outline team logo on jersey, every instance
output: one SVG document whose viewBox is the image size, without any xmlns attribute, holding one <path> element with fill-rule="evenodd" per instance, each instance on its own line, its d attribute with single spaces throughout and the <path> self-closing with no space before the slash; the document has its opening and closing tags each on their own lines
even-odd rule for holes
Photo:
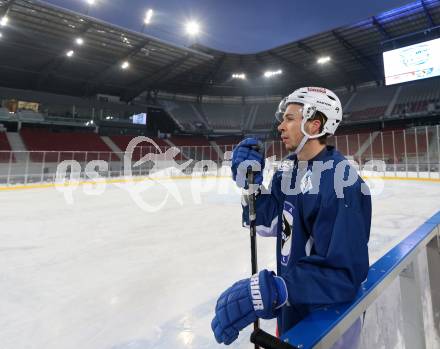
<svg viewBox="0 0 440 349">
<path fill-rule="evenodd" d="M 281 265 L 287 266 L 291 253 L 293 234 L 293 214 L 295 207 L 289 202 L 285 201 L 283 210 L 282 219 L 282 228 L 281 251 Z"/>
<path fill-rule="evenodd" d="M 290 171 L 294 169 L 295 167 L 295 161 L 291 160 L 283 160 L 278 166 L 278 170 L 283 171 Z"/>
<path fill-rule="evenodd" d="M 312 181 L 312 172 L 309 170 L 308 170 L 303 177 L 300 184 L 301 192 L 304 194 L 311 190 L 313 188 Z"/>
</svg>

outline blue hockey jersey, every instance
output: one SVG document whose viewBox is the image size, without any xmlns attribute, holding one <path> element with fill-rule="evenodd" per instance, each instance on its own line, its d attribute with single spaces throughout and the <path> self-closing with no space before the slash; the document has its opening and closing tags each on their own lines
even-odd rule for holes
<svg viewBox="0 0 440 349">
<path fill-rule="evenodd" d="M 304 163 L 298 162 L 293 154 L 283 161 L 272 179 L 270 192 L 258 195 L 256 200 L 257 222 L 257 234 L 264 236 L 277 236 L 277 274 L 285 280 L 288 291 L 288 304 L 282 307 L 278 317 L 278 327 L 280 335 L 292 327 L 313 310 L 324 305 L 346 302 L 353 299 L 361 284 L 366 278 L 369 267 L 368 244 L 371 221 L 371 200 L 367 186 L 357 174 L 351 185 L 342 188 L 338 180 L 348 180 L 350 175 L 350 166 L 345 158 L 332 147 L 328 146 L 313 159 Z M 328 169 L 319 173 L 315 164 L 326 164 Z M 248 223 L 248 208 L 244 205 L 243 214 L 244 223 Z"/>
</svg>

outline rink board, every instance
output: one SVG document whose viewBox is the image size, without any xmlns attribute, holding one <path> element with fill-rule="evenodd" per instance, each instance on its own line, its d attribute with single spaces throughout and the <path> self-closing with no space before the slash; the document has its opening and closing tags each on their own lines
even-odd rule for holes
<svg viewBox="0 0 440 349">
<path fill-rule="evenodd" d="M 404 275 L 410 273 L 414 280 L 414 272 L 412 263 L 431 241 L 436 245 L 440 254 L 440 211 L 439 211 L 370 267 L 367 279 L 353 302 L 345 305 L 325 308 L 314 312 L 285 334 L 283 340 L 303 349 L 314 348 L 329 348 L 358 318 L 362 317 L 364 312 L 368 313 L 370 305 L 381 295 L 388 290 L 387 289 L 400 274 Z M 421 338 L 417 344 L 432 348 L 440 346 L 439 328 L 435 329 L 437 324 L 429 321 L 433 319 L 422 319 L 422 328 L 424 320 L 437 334 L 429 338 Z M 440 308 L 440 304 L 431 304 L 435 315 Z M 376 323 L 378 333 L 386 320 L 382 318 L 380 323 Z M 361 337 L 368 336 L 362 328 Z M 417 314 L 411 313 L 409 317 L 417 318 Z M 407 340 L 418 342 L 416 338 L 411 338 Z M 430 276 L 438 280 L 438 276 L 432 275 Z M 423 309 L 415 309 L 416 313 Z"/>
</svg>

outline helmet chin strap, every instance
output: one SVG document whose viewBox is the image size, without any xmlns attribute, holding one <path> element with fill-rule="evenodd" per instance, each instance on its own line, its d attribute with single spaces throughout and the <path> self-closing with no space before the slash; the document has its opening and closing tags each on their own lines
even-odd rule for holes
<svg viewBox="0 0 440 349">
<path fill-rule="evenodd" d="M 294 154 L 297 155 L 299 154 L 305 145 L 308 140 L 309 140 L 309 136 L 308 135 L 304 135 L 300 143 L 296 149 L 295 148 Z"/>
<path fill-rule="evenodd" d="M 305 125 L 308 119 L 308 118 L 303 117 L 303 119 L 301 125 L 301 132 L 303 135 L 303 137 L 300 143 L 296 149 L 295 148 L 294 154 L 297 155 L 301 152 L 306 143 L 312 136 L 309 135 L 305 130 Z"/>
</svg>

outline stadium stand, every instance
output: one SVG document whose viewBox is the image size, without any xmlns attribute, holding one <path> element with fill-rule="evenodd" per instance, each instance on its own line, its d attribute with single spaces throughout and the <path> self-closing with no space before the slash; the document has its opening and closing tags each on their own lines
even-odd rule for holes
<svg viewBox="0 0 440 349">
<path fill-rule="evenodd" d="M 344 112 L 348 116 L 347 120 L 353 121 L 357 120 L 374 119 L 380 118 L 384 116 L 388 105 L 396 92 L 397 88 L 393 86 L 385 88 L 370 88 L 358 91 L 354 96 L 350 104 Z"/>
<path fill-rule="evenodd" d="M 392 113 L 393 115 L 406 116 L 411 114 L 432 111 L 440 109 L 440 79 L 431 79 L 419 81 L 405 85 L 403 85 L 395 106 Z"/>
<path fill-rule="evenodd" d="M 146 111 L 146 106 L 133 104 L 121 103 L 110 101 L 103 97 L 84 98 L 78 97 L 31 90 L 25 90 L 0 87 L 0 93 L 1 99 L 10 100 L 21 100 L 31 102 L 39 103 L 39 115 L 34 115 L 27 111 L 19 111 L 19 116 L 21 115 L 23 121 L 27 122 L 44 121 L 44 116 L 48 116 L 66 118 L 74 118 L 89 120 L 94 116 L 97 118 L 105 118 L 109 116 L 114 117 L 127 118 L 132 115 Z M 8 109 L 0 110 L 0 119 L 5 113 L 8 114 Z"/>
<path fill-rule="evenodd" d="M 345 147 L 341 146 L 342 150 L 344 148 L 346 149 L 343 151 L 345 155 L 353 155 L 358 153 L 360 149 L 362 143 L 361 136 L 358 134 L 352 135 L 354 134 L 348 134 L 346 135 L 345 136 Z"/>
<path fill-rule="evenodd" d="M 274 115 L 277 108 L 279 104 L 279 102 L 277 103 L 272 103 L 258 104 L 255 116 L 255 121 L 252 126 L 252 129 L 269 129 L 273 126 L 274 122 Z"/>
<path fill-rule="evenodd" d="M 407 163 L 434 164 L 438 164 L 439 161 L 436 128 L 422 127 L 417 128 L 405 129 L 397 129 L 380 132 L 368 132 L 340 134 L 327 138 L 327 144 L 333 146 L 344 155 L 356 161 L 361 165 L 371 160 L 383 160 L 387 164 L 403 164 Z M 268 157 L 275 155 L 278 161 L 287 154 L 281 141 L 275 140 L 266 142 L 266 153 Z M 438 167 L 431 167 L 435 170 Z"/>
<path fill-rule="evenodd" d="M 7 121 L 9 121 L 13 119 L 12 115 L 9 111 L 8 109 L 4 108 L 0 108 L 0 120 Z"/>
<path fill-rule="evenodd" d="M 153 145 L 145 143 L 140 143 L 134 150 L 132 160 L 139 160 L 140 158 L 148 153 L 158 153 L 157 149 Z M 123 152 L 125 152 L 130 142 L 134 137 L 129 135 L 114 135 L 109 138 L 118 146 L 118 148 Z M 166 151 L 171 146 L 160 138 L 150 137 L 158 146 L 162 152 L 162 153 Z"/>
<path fill-rule="evenodd" d="M 243 141 L 243 136 L 226 136 L 224 137 L 217 137 L 209 142 L 215 147 L 215 148 L 219 154 L 222 159 L 224 159 L 224 155 L 226 151 L 232 151 L 235 145 L 237 145 L 242 139 Z"/>
<path fill-rule="evenodd" d="M 110 137 L 113 142 L 124 152 L 130 142 L 134 137 L 135 136 L 115 135 Z M 171 146 L 167 143 L 162 139 L 154 137 L 150 137 L 159 147 L 162 151 L 164 151 Z"/>
<path fill-rule="evenodd" d="M 17 116 L 20 121 L 25 122 L 44 122 L 45 120 L 43 115 L 39 113 L 35 112 L 31 110 L 22 110 L 17 112 Z"/>
<path fill-rule="evenodd" d="M 241 136 L 226 136 L 222 137 L 218 137 L 214 139 L 213 139 L 218 146 L 226 146 L 235 145 L 239 143 L 244 138 Z"/>
<path fill-rule="evenodd" d="M 244 106 L 239 104 L 235 105 L 231 104 L 211 103 L 202 103 L 200 107 L 208 121 L 210 126 L 214 129 L 223 130 L 241 130 L 245 115 L 245 110 Z"/>
<path fill-rule="evenodd" d="M 379 119 L 384 117 L 397 116 L 402 116 L 402 110 L 408 117 L 411 113 L 430 112 L 440 110 L 440 79 L 434 79 L 431 81 L 423 81 L 424 85 L 419 88 L 417 87 L 423 82 L 419 82 L 401 87 L 401 92 L 397 86 L 380 87 L 372 86 L 364 87 L 353 93 L 345 91 L 339 91 L 338 95 L 344 108 L 344 113 L 345 121 L 362 121 Z M 278 103 L 254 103 L 250 105 L 246 105 L 246 114 L 250 120 L 246 127 L 240 129 L 246 131 L 259 130 L 265 130 L 273 128 L 273 115 Z M 230 112 L 226 106 L 218 104 L 213 112 L 219 120 L 221 115 L 229 115 Z M 220 128 L 230 127 L 231 122 L 223 120 L 219 125 L 210 120 L 213 129 Z M 391 115 L 385 115 L 388 107 L 398 93 L 398 100 L 392 110 Z M 206 110 L 206 104 L 202 107 Z"/>
<path fill-rule="evenodd" d="M 218 154 L 205 137 L 201 136 L 174 136 L 166 141 L 160 138 L 150 137 L 159 147 L 163 153 L 169 148 L 173 146 L 179 148 L 181 152 L 175 156 L 175 159 L 179 161 L 188 159 L 201 160 L 210 160 L 217 161 L 220 159 Z M 140 146 L 136 147 L 133 156 L 133 160 L 138 160 L 142 156 L 148 153 L 157 153 L 156 149 L 150 144 L 142 144 L 141 142 Z M 129 143 L 133 138 L 133 136 L 116 135 L 109 138 L 124 152 Z"/>
<path fill-rule="evenodd" d="M 182 131 L 196 133 L 211 134 L 223 134 L 235 132 L 243 132 L 264 131 L 272 129 L 274 125 L 274 113 L 278 104 L 278 99 L 274 97 L 249 97 L 245 100 L 245 104 L 224 102 L 220 103 L 208 102 L 198 103 L 194 101 L 195 96 L 181 94 L 179 98 L 185 98 L 193 101 L 169 100 L 160 100 L 159 104 L 180 127 Z M 344 90 L 337 91 L 343 105 L 344 111 L 344 123 L 368 121 L 395 118 L 404 118 L 438 113 L 440 109 L 440 79 L 434 79 L 398 86 L 378 87 L 370 84 L 360 88 L 355 93 Z M 130 115 L 146 111 L 149 105 L 130 105 L 123 103 L 105 102 L 76 97 L 52 94 L 35 91 L 20 90 L 0 88 L 0 92 L 8 98 L 28 99 L 40 103 L 40 109 L 44 112 L 38 113 L 28 110 L 22 110 L 13 115 L 5 108 L 0 108 L 0 120 L 9 121 L 21 121 L 26 123 L 63 122 L 69 120 L 81 125 L 93 118 L 97 121 L 103 120 L 107 117 L 115 117 L 114 122 L 127 120 Z M 219 97 L 209 97 L 208 100 L 223 100 Z M 30 98 L 33 92 L 35 98 Z"/>
<path fill-rule="evenodd" d="M 205 137 L 201 136 L 173 136 L 169 139 L 174 145 L 179 146 L 210 146 L 210 145 L 208 141 Z"/>
<path fill-rule="evenodd" d="M 272 141 L 268 143 L 266 143 L 266 151 L 267 157 L 271 157 L 275 156 L 276 157 L 276 161 L 280 161 L 281 160 L 288 155 L 288 152 L 287 152 L 283 143 L 277 140 L 278 141 Z"/>
<path fill-rule="evenodd" d="M 0 162 L 9 162 L 10 160 L 10 156 L 11 156 L 9 152 L 12 150 L 11 148 L 5 132 L 0 132 Z"/>
<path fill-rule="evenodd" d="M 347 107 L 347 104 L 350 100 L 353 94 L 351 92 L 344 90 L 335 90 L 335 92 L 338 96 L 344 109 Z"/>
<path fill-rule="evenodd" d="M 168 113 L 176 120 L 183 130 L 192 131 L 196 130 L 198 128 L 197 125 L 202 124 L 203 128 L 207 128 L 206 122 L 199 113 L 195 107 L 193 103 L 180 101 L 176 101 L 160 100 L 159 104 L 163 106 Z"/>
<path fill-rule="evenodd" d="M 338 136 L 332 136 L 327 139 L 327 144 L 334 146 L 345 156 L 353 157 L 353 159 L 359 162 L 366 161 L 362 157 L 369 144 L 370 137 L 370 133 L 343 134 L 339 133 Z"/>
<path fill-rule="evenodd" d="M 36 162 L 57 162 L 65 160 L 90 161 L 93 160 L 118 160 L 118 158 L 102 140 L 99 136 L 93 133 L 67 132 L 54 133 L 45 129 L 22 128 L 20 134 L 28 150 L 31 151 L 31 161 Z"/>
<path fill-rule="evenodd" d="M 201 136 L 172 136 L 169 141 L 174 145 L 181 149 L 182 153 L 185 157 L 189 159 L 200 160 L 208 160 L 219 161 L 219 154 L 213 148 L 209 142 L 205 137 Z"/>
<path fill-rule="evenodd" d="M 328 144 L 334 146 L 342 153 L 346 156 L 351 156 L 357 161 L 362 164 L 370 160 L 382 160 L 388 163 L 403 163 L 406 155 L 410 162 L 419 157 L 419 160 L 426 159 L 428 152 L 428 146 L 436 147 L 435 130 L 430 130 L 427 137 L 425 128 L 407 130 L 401 129 L 396 129 L 391 131 L 359 133 L 355 134 L 340 134 L 336 137 L 329 137 Z"/>
<path fill-rule="evenodd" d="M 130 142 L 134 137 L 135 136 L 125 135 L 114 135 L 110 137 L 113 142 L 123 151 L 125 151 L 127 147 Z M 165 150 L 169 148 L 169 144 L 168 144 L 161 139 L 160 138 L 150 137 L 159 147 L 161 150 Z"/>
</svg>

